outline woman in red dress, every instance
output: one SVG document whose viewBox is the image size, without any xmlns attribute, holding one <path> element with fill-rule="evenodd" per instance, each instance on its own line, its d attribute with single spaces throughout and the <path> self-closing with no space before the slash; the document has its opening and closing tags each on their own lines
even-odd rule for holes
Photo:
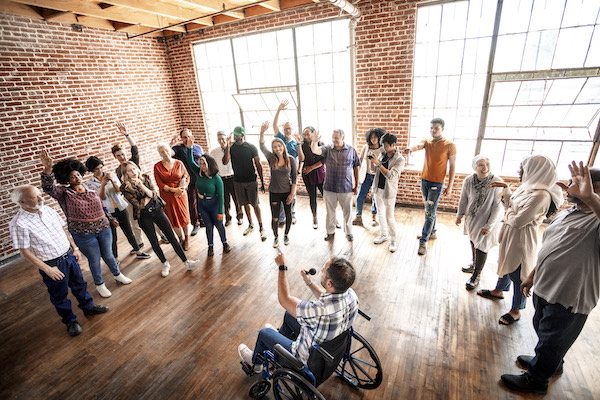
<svg viewBox="0 0 600 400">
<path fill-rule="evenodd" d="M 154 165 L 154 174 L 155 180 L 159 189 L 160 197 L 165 201 L 166 205 L 164 210 L 173 228 L 179 239 L 184 250 L 189 250 L 189 231 L 188 227 L 190 220 L 186 188 L 190 181 L 190 178 L 184 165 L 181 161 L 172 158 L 173 150 L 166 144 L 162 143 L 158 145 L 158 151 L 162 160 Z"/>
</svg>

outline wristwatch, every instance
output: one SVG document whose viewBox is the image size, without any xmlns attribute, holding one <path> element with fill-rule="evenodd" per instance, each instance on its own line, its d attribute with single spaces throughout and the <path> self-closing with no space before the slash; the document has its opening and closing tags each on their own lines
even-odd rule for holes
<svg viewBox="0 0 600 400">
<path fill-rule="evenodd" d="M 284 271 L 288 270 L 287 266 L 282 264 L 283 265 L 279 265 L 279 267 L 278 265 L 279 271 Z"/>
</svg>

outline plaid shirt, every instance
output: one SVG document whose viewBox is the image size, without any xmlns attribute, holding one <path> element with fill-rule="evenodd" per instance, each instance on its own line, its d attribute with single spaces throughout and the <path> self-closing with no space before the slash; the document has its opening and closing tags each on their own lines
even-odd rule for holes
<svg viewBox="0 0 600 400">
<path fill-rule="evenodd" d="M 306 363 L 309 357 L 309 353 L 313 344 L 319 344 L 333 339 L 351 327 L 358 311 L 358 299 L 356 293 L 350 288 L 346 292 L 338 294 L 332 294 L 328 293 L 321 295 L 319 299 L 312 301 L 303 300 L 298 305 L 296 311 L 297 319 L 301 327 L 300 332 L 296 340 L 292 344 L 291 353 L 304 363 Z"/>
<path fill-rule="evenodd" d="M 65 224 L 64 220 L 49 206 L 44 205 L 40 209 L 38 213 L 33 213 L 20 209 L 9 224 L 9 230 L 14 249 L 25 249 L 30 248 L 34 255 L 43 261 L 48 261 L 63 255 L 70 249 L 70 243 L 63 228 Z"/>
<path fill-rule="evenodd" d="M 332 145 L 321 146 L 322 154 L 326 168 L 326 175 L 324 183 L 324 190 L 337 193 L 348 193 L 353 191 L 353 169 L 360 166 L 360 160 L 355 149 L 345 143 L 342 149 L 337 149 Z"/>
</svg>

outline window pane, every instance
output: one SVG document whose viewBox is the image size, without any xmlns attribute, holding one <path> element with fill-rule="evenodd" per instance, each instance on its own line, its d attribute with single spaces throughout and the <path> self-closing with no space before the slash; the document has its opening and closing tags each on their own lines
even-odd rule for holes
<svg viewBox="0 0 600 400">
<path fill-rule="evenodd" d="M 564 126 L 563 122 L 571 106 L 566 106 L 545 106 L 541 107 L 540 111 L 535 121 L 535 126 L 543 127 Z"/>
<path fill-rule="evenodd" d="M 504 157 L 504 161 L 502 167 L 502 175 L 517 175 L 522 161 L 526 157 L 531 156 L 534 141 L 515 141 L 507 140 L 506 149 Z"/>
<path fill-rule="evenodd" d="M 333 37 L 332 46 L 332 52 L 343 52 L 348 51 L 350 43 L 349 44 L 350 37 L 348 28 L 349 20 L 339 20 L 331 22 L 332 28 L 332 39 Z"/>
<path fill-rule="evenodd" d="M 456 39 L 461 39 L 465 37 L 465 22 L 467 19 L 467 13 L 469 5 L 469 1 L 462 1 L 460 2 L 450 3 L 442 5 L 442 22 L 440 40 L 444 41 Z"/>
<path fill-rule="evenodd" d="M 571 176 L 568 169 L 568 165 L 573 161 L 582 161 L 586 163 L 589 157 L 592 146 L 591 143 L 570 143 L 566 142 L 563 146 L 560 157 L 557 164 L 557 171 L 560 179 L 567 179 Z"/>
<path fill-rule="evenodd" d="M 418 32 L 416 43 L 435 42 L 439 42 L 440 26 L 442 6 L 440 5 L 434 5 L 436 6 L 417 7 L 417 31 Z"/>
<path fill-rule="evenodd" d="M 328 54 L 321 54 L 315 56 L 315 62 L 316 82 L 321 83 L 325 82 L 329 83 L 333 82 L 333 65 L 332 54 L 330 53 Z"/>
<path fill-rule="evenodd" d="M 524 126 L 530 126 L 533 122 L 540 107 L 538 106 L 520 106 L 518 107 L 513 107 L 508 122 L 508 126 L 513 126 L 517 127 Z"/>
<path fill-rule="evenodd" d="M 551 142 L 535 141 L 533 148 L 533 154 L 541 154 L 551 159 L 555 163 L 557 163 L 562 145 L 562 142 L 559 141 L 555 142 Z"/>
<path fill-rule="evenodd" d="M 497 0 L 469 0 L 469 11 L 467 28 L 466 33 L 466 37 L 471 38 L 476 37 L 491 36 L 493 30 Z"/>
<path fill-rule="evenodd" d="M 562 29 L 559 35 L 552 67 L 555 69 L 562 68 L 574 68 L 583 66 L 590 43 L 593 27 L 580 27 L 578 28 L 574 28 Z"/>
<path fill-rule="evenodd" d="M 314 46 L 314 50 L 315 54 L 330 53 L 332 49 L 331 23 L 329 22 L 312 25 L 314 26 L 314 39 L 315 37 Z"/>
<path fill-rule="evenodd" d="M 529 27 L 529 31 L 533 31 L 559 28 L 561 21 L 565 5 L 565 0 L 534 0 L 533 9 L 531 12 L 531 22 Z"/>
<path fill-rule="evenodd" d="M 549 87 L 545 80 L 541 80 L 537 81 L 526 81 L 522 82 L 522 83 L 515 102 L 516 105 L 522 105 L 541 104 Z"/>
<path fill-rule="evenodd" d="M 524 34 L 515 34 L 513 35 L 499 36 L 498 38 L 496 52 L 494 60 L 494 72 L 518 71 L 520 68 L 524 47 L 526 35 Z"/>
<path fill-rule="evenodd" d="M 549 30 L 551 31 L 533 32 L 528 32 L 521 69 L 522 70 L 550 69 L 555 50 L 559 32 L 558 30 Z"/>
<path fill-rule="evenodd" d="M 296 40 L 297 52 L 299 57 L 307 55 L 314 54 L 313 37 L 313 25 L 307 25 L 296 28 Z"/>
<path fill-rule="evenodd" d="M 590 46 L 587 57 L 585 63 L 585 67 L 596 67 L 600 66 L 600 26 L 596 25 Z"/>
<path fill-rule="evenodd" d="M 575 103 L 600 103 L 600 77 L 593 77 L 588 79 L 581 92 L 578 96 Z"/>
<path fill-rule="evenodd" d="M 557 79 L 552 81 L 552 85 L 544 101 L 544 104 L 573 104 L 575 100 L 586 80 L 586 78 L 577 78 L 573 79 Z"/>
<path fill-rule="evenodd" d="M 593 25 L 599 12 L 600 4 L 599 0 L 568 0 L 566 6 L 561 25 L 563 27 L 567 27 L 587 25 Z"/>
<path fill-rule="evenodd" d="M 506 141 L 502 140 L 483 140 L 481 147 L 480 154 L 489 158 L 490 162 L 490 171 L 496 175 L 500 175 L 502 170 L 502 164 L 504 156 L 505 151 Z M 513 175 L 513 173 L 508 175 Z"/>
<path fill-rule="evenodd" d="M 294 59 L 293 44 L 293 34 L 291 29 L 287 29 L 285 30 L 277 31 L 276 34 L 277 45 L 279 58 L 284 59 Z"/>
<path fill-rule="evenodd" d="M 463 53 L 464 40 L 452 40 L 454 41 L 442 42 L 440 43 L 437 73 L 441 75 L 448 75 L 459 74 L 461 73 L 462 57 L 458 57 Z"/>
<path fill-rule="evenodd" d="M 501 19 L 499 30 L 499 35 L 514 33 L 526 32 L 529 24 L 533 0 L 507 0 L 509 1 L 504 1 L 502 10 Z"/>
<path fill-rule="evenodd" d="M 492 94 L 490 102 L 491 105 L 512 105 L 515 103 L 516 97 L 520 87 L 521 82 L 494 82 L 492 89 Z"/>
</svg>

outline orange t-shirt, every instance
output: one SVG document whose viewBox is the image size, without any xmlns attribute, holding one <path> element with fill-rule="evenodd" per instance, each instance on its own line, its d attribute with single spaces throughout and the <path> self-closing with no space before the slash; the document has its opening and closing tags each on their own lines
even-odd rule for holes
<svg viewBox="0 0 600 400">
<path fill-rule="evenodd" d="M 424 165 L 422 173 L 422 178 L 430 182 L 443 183 L 447 172 L 447 167 L 448 161 L 451 156 L 456 155 L 456 147 L 454 143 L 447 139 L 444 138 L 436 142 L 431 139 L 425 140 L 424 144 L 425 156 Z"/>
</svg>

